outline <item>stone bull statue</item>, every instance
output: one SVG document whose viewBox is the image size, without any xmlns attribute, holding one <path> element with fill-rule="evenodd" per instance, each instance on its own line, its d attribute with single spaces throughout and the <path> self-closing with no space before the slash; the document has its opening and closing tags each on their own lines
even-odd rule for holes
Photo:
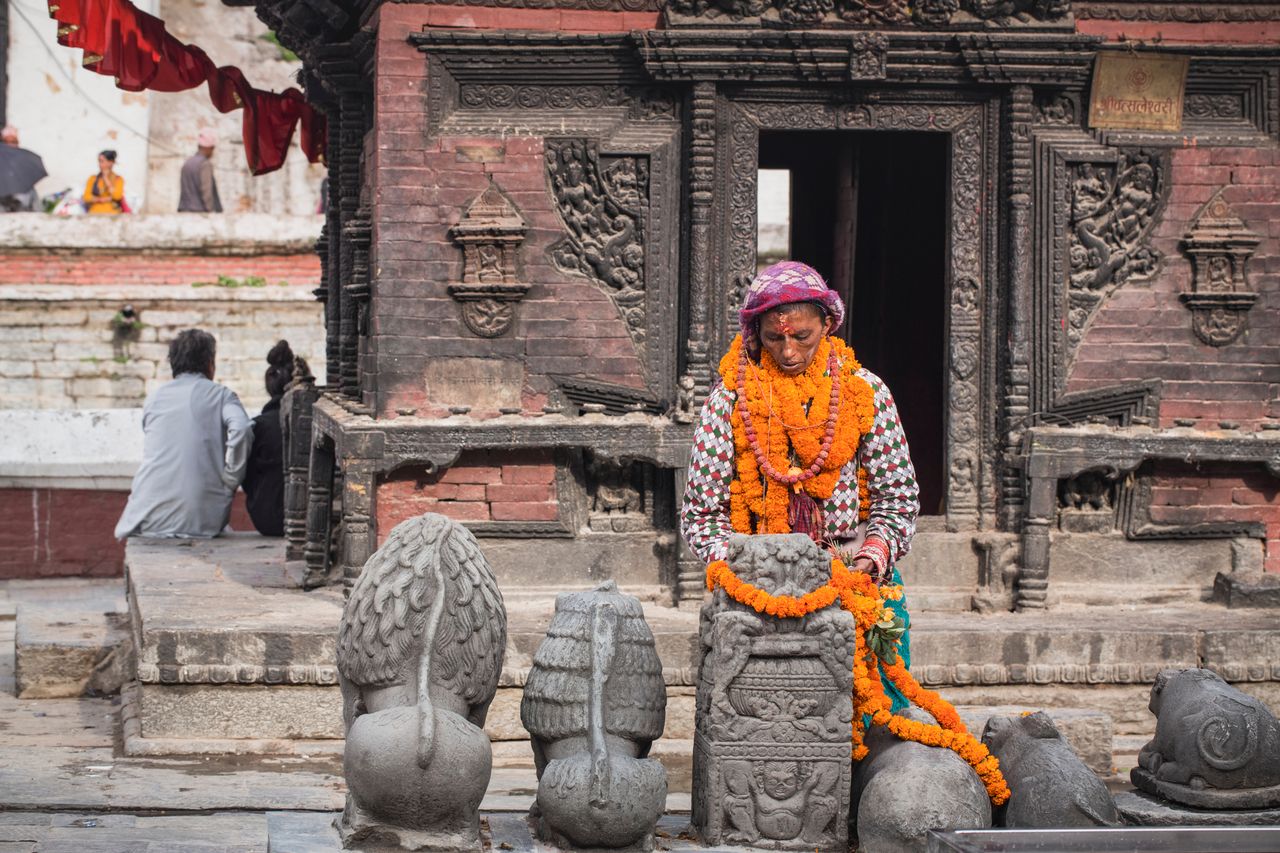
<svg viewBox="0 0 1280 853">
<path fill-rule="evenodd" d="M 1012 793 L 1008 802 L 996 812 L 996 822 L 1003 827 L 1050 828 L 1116 826 L 1122 822 L 1106 785 L 1083 763 L 1057 729 L 1050 717 L 1042 711 L 1018 717 L 991 717 L 986 725 L 981 739 L 997 758 Z"/>
<path fill-rule="evenodd" d="M 1150 710 L 1157 716 L 1156 735 L 1139 753 L 1139 766 L 1131 770 L 1131 780 L 1137 788 L 1187 806 L 1212 809 L 1248 809 L 1280 806 L 1280 721 L 1261 701 L 1225 683 L 1221 677 L 1206 668 L 1161 671 L 1151 691 Z"/>
<path fill-rule="evenodd" d="M 506 635 L 506 611 L 493 574 L 470 531 L 442 515 L 428 514 L 399 523 L 367 562 L 346 603 L 339 631 L 337 658 L 346 730 L 344 770 L 349 792 L 338 826 L 345 847 L 373 850 L 479 851 L 481 845 L 478 809 L 490 779 L 492 760 L 490 742 L 482 727 L 501 671 Z"/>
</svg>

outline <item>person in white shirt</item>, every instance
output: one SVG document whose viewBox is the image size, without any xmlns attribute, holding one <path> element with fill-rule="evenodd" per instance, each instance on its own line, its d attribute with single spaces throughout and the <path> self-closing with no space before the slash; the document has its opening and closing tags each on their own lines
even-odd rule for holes
<svg viewBox="0 0 1280 853">
<path fill-rule="evenodd" d="M 226 528 L 235 491 L 243 480 L 253 439 L 252 423 L 235 392 L 213 381 L 216 363 L 216 340 L 205 330 L 184 329 L 170 344 L 168 356 L 174 379 L 147 396 L 143 417 L 144 441 L 143 460 L 133 480 L 131 492 L 125 509 L 115 528 L 116 539 L 138 536 L 153 538 L 212 538 Z"/>
</svg>

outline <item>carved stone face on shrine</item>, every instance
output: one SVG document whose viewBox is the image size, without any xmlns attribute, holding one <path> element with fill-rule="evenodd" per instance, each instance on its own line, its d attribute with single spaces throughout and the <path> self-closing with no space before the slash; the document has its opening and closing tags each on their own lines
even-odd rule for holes
<svg viewBox="0 0 1280 853">
<path fill-rule="evenodd" d="M 763 770 L 762 787 L 765 793 L 773 799 L 779 801 L 788 799 L 799 790 L 799 784 L 800 768 L 798 762 L 782 762 L 767 765 Z"/>
<path fill-rule="evenodd" d="M 763 348 L 768 351 L 783 373 L 790 376 L 798 375 L 806 370 L 814 357 L 823 338 L 832 331 L 832 321 L 819 307 L 811 303 L 803 302 L 783 305 L 764 314 L 760 320 L 760 337 Z"/>
</svg>

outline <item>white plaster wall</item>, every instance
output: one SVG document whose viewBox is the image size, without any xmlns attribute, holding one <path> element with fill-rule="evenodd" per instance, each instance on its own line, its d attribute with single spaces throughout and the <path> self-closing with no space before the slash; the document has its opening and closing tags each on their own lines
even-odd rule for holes
<svg viewBox="0 0 1280 853">
<path fill-rule="evenodd" d="M 96 152 L 108 147 L 118 150 L 117 172 L 125 178 L 127 197 L 138 212 L 161 213 L 177 211 L 180 166 L 195 150 L 195 138 L 202 127 L 215 127 L 222 142 L 215 150 L 215 172 L 224 211 L 306 215 L 315 211 L 323 166 L 308 164 L 298 145 L 297 133 L 284 167 L 266 176 L 252 177 L 245 161 L 241 136 L 241 110 L 220 114 L 212 107 L 205 85 L 183 93 L 129 93 L 116 89 L 111 79 L 81 68 L 82 53 L 56 44 L 56 27 L 43 0 L 9 0 L 8 121 L 20 130 L 22 145 L 41 154 L 50 175 L 36 187 L 43 196 L 70 187 L 78 194 L 96 169 Z M 294 77 L 301 64 L 284 60 L 276 46 L 260 38 L 268 32 L 250 8 L 231 8 L 215 0 L 135 0 L 136 6 L 163 19 L 173 36 L 203 48 L 217 65 L 237 65 L 257 88 L 278 91 L 297 85 Z"/>
<path fill-rule="evenodd" d="M 323 217 L 314 215 L 293 217 L 256 214 L 225 216 L 198 214 L 105 217 L 61 218 L 14 214 L 0 217 L 0 249 L 57 252 L 77 252 L 103 248 L 128 252 L 160 250 L 206 254 L 310 254 L 323 226 Z"/>
<path fill-rule="evenodd" d="M 127 490 L 142 458 L 143 440 L 141 408 L 87 411 L 27 410 L 0 409 L 0 433 L 8 437 L 0 446 L 0 488 L 79 488 Z"/>
<path fill-rule="evenodd" d="M 145 199 L 151 103 L 147 93 L 129 93 L 116 89 L 112 79 L 81 68 L 82 52 L 63 47 L 56 42 L 56 23 L 50 18 L 45 0 L 9 0 L 9 21 L 7 121 L 19 129 L 22 146 L 42 155 L 49 176 L 36 186 L 43 196 L 68 187 L 79 195 L 89 177 L 97 173 L 97 151 L 114 148 L 118 152 L 117 171 L 125 179 L 126 193 L 131 202 Z M 134 0 L 139 9 L 155 14 L 157 0 Z"/>
</svg>

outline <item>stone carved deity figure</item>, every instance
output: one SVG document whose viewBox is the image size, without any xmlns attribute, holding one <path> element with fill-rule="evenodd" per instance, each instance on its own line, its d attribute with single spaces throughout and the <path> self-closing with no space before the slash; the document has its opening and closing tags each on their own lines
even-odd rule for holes
<svg viewBox="0 0 1280 853">
<path fill-rule="evenodd" d="M 478 808 L 490 778 L 492 757 L 489 740 L 482 727 L 500 675 L 506 636 L 506 613 L 496 580 L 474 537 L 465 527 L 441 515 L 427 514 L 396 525 L 383 545 L 369 558 L 347 601 L 340 626 L 337 657 L 346 731 L 344 770 L 349 791 L 343 815 L 337 823 L 345 847 L 368 850 L 480 851 Z"/>
<path fill-rule="evenodd" d="M 653 850 L 655 824 L 665 809 L 667 786 L 665 770 L 657 760 L 646 758 L 652 742 L 664 728 L 666 695 L 661 664 L 638 598 L 620 593 L 611 579 L 590 592 L 560 594 L 546 637 L 535 655 L 521 704 L 521 720 L 531 735 L 539 786 L 532 814 L 539 837 L 565 848 Z"/>
<path fill-rule="evenodd" d="M 1229 292 L 1234 289 L 1230 260 L 1226 256 L 1218 255 L 1210 258 L 1207 267 L 1208 276 L 1205 290 L 1218 293 Z"/>
<path fill-rule="evenodd" d="M 855 632 L 852 617 L 836 604 L 800 618 L 777 618 L 755 612 L 718 589 L 701 613 L 700 646 L 702 660 L 699 674 L 694 763 L 694 823 L 707 844 L 737 843 L 774 849 L 846 849 L 852 715 L 852 659 Z M 803 596 L 830 580 L 830 558 L 805 534 L 735 536 L 728 541 L 727 561 L 739 579 L 775 595 Z"/>
<path fill-rule="evenodd" d="M 1131 782 L 1142 790 L 1188 806 L 1209 809 L 1248 809 L 1280 806 L 1280 721 L 1261 701 L 1227 684 L 1221 677 L 1206 668 L 1162 671 L 1152 688 L 1149 708 L 1157 717 L 1155 737 L 1139 752 L 1138 766 L 1131 771 Z"/>
</svg>

